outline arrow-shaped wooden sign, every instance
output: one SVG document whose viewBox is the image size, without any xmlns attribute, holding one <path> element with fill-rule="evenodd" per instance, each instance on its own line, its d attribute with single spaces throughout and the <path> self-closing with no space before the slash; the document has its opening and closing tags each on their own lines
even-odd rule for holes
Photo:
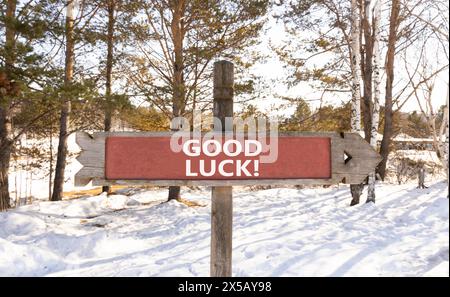
<svg viewBox="0 0 450 297">
<path fill-rule="evenodd" d="M 75 176 L 75 184 L 79 186 L 85 185 L 92 181 L 93 185 L 132 184 L 151 184 L 164 186 L 191 185 L 212 185 L 211 198 L 211 276 L 231 276 L 232 250 L 232 185 L 279 184 L 332 184 L 341 182 L 359 185 L 375 168 L 382 158 L 358 134 L 348 133 L 318 133 L 298 132 L 284 133 L 274 137 L 271 130 L 270 136 L 243 134 L 232 134 L 233 128 L 226 125 L 227 119 L 233 119 L 234 67 L 230 61 L 216 61 L 214 65 L 214 102 L 213 115 L 221 125 L 214 124 L 214 134 L 206 133 L 201 135 L 186 133 L 179 139 L 180 133 L 147 133 L 133 132 L 111 133 L 95 133 L 91 135 L 81 132 L 76 134 L 76 140 L 82 151 L 77 160 L 84 166 Z"/>
<path fill-rule="evenodd" d="M 158 132 L 133 132 L 95 133 L 91 135 L 80 131 L 76 136 L 76 142 L 81 148 L 81 152 L 77 159 L 84 167 L 75 175 L 75 185 L 84 186 L 92 180 L 94 185 L 128 184 L 130 185 L 149 184 L 165 186 L 172 185 L 198 185 L 221 186 L 267 184 L 310 184 L 335 184 L 340 182 L 354 184 L 362 183 L 367 176 L 382 159 L 360 135 L 353 133 L 333 133 L 291 132 L 283 133 L 274 138 L 269 137 L 263 141 L 246 137 L 239 140 L 227 141 L 227 138 L 215 140 L 189 137 L 179 142 L 181 149 L 175 152 L 171 147 L 172 133 Z M 275 152 L 274 158 L 268 157 Z"/>
</svg>

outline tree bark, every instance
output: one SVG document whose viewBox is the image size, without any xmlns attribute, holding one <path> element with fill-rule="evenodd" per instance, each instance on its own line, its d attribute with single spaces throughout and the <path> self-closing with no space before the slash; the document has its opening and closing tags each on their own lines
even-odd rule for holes
<svg viewBox="0 0 450 297">
<path fill-rule="evenodd" d="M 357 133 L 361 132 L 361 92 L 360 83 L 361 77 L 360 73 L 361 67 L 360 33 L 360 12 L 358 8 L 358 0 L 351 0 L 351 59 L 352 81 L 352 89 L 351 124 L 352 132 Z M 352 198 L 350 205 L 351 206 L 358 204 L 361 196 L 364 185 L 362 184 L 354 184 L 350 186 Z"/>
<path fill-rule="evenodd" d="M 49 135 L 49 177 L 48 188 L 49 200 L 51 200 L 52 194 L 52 185 L 53 167 L 53 132 L 52 134 L 53 126 L 52 128 L 53 125 L 51 124 Z"/>
<path fill-rule="evenodd" d="M 444 110 L 444 114 L 445 120 L 442 127 L 443 127 L 444 131 L 441 135 L 445 135 L 444 138 L 444 150 L 445 166 L 444 164 L 447 181 L 447 185 L 449 185 L 449 124 L 450 120 L 449 113 L 449 87 L 447 90 L 447 95 L 446 106 Z M 448 195 L 447 198 L 449 197 Z"/>
<path fill-rule="evenodd" d="M 12 138 L 12 118 L 11 103 L 12 97 L 16 95 L 15 85 L 12 81 L 13 77 L 13 71 L 15 60 L 15 49 L 16 45 L 15 38 L 15 31 L 14 24 L 17 1 L 15 0 L 8 0 L 6 9 L 5 38 L 5 46 L 4 50 L 5 56 L 5 71 L 2 75 L 0 71 L 0 212 L 10 208 L 9 181 L 9 169 L 13 142 Z"/>
<path fill-rule="evenodd" d="M 371 135 L 372 119 L 373 110 L 372 101 L 372 76 L 373 68 L 372 70 L 373 50 L 373 38 L 371 24 L 370 19 L 370 6 L 371 0 L 363 0 L 362 26 L 364 38 L 364 48 L 363 46 L 364 57 L 362 65 L 363 81 L 363 98 L 364 98 L 362 106 L 365 137 L 366 141 L 370 142 Z"/>
<path fill-rule="evenodd" d="M 211 277 L 232 277 L 232 238 L 233 204 L 232 186 L 220 186 L 218 187 L 212 187 L 211 202 L 211 250 L 210 273 Z M 220 120 L 221 126 L 214 125 L 214 131 L 219 132 L 229 132 L 234 128 L 226 126 L 227 118 L 233 118 L 234 72 L 234 66 L 232 62 L 222 60 L 214 63 L 214 101 L 213 114 L 215 118 Z"/>
<path fill-rule="evenodd" d="M 372 23 L 373 27 L 373 37 L 374 35 L 373 44 L 373 76 L 373 107 L 371 133 L 370 144 L 376 151 L 377 147 L 377 134 L 379 121 L 379 117 L 380 81 L 381 76 L 380 73 L 380 21 L 381 7 L 380 0 L 375 0 L 376 2 L 374 7 Z M 367 198 L 366 203 L 372 202 L 375 203 L 375 190 L 376 174 L 374 170 L 369 176 L 368 183 L 368 194 Z"/>
<path fill-rule="evenodd" d="M 423 166 L 418 170 L 418 187 L 419 189 L 423 189 L 428 188 L 425 185 L 425 170 Z"/>
<path fill-rule="evenodd" d="M 71 99 L 66 93 L 63 100 L 60 115 L 60 124 L 59 141 L 57 155 L 57 160 L 55 168 L 55 175 L 54 186 L 51 201 L 57 201 L 62 200 L 64 180 L 64 174 L 68 152 L 67 141 L 69 134 L 69 118 L 71 110 Z M 67 4 L 66 25 L 66 40 L 65 63 L 65 71 L 64 86 L 67 92 L 72 82 L 74 62 L 74 40 L 73 36 L 74 22 L 73 12 L 75 0 L 68 0 Z"/>
<path fill-rule="evenodd" d="M 173 74 L 173 89 L 172 112 L 172 117 L 176 118 L 184 114 L 184 110 L 185 95 L 184 68 L 183 43 L 185 32 L 184 23 L 182 18 L 184 14 L 186 7 L 184 0 L 178 0 L 173 5 L 173 15 L 171 25 L 172 38 L 174 49 Z M 180 186 L 169 186 L 168 200 L 180 198 Z M 180 129 L 179 122 L 170 128 L 175 131 Z"/>
<path fill-rule="evenodd" d="M 361 62 L 359 37 L 360 31 L 359 25 L 360 23 L 359 16 L 360 14 L 358 10 L 357 0 L 352 0 L 351 3 L 352 8 L 351 9 L 352 24 L 351 25 L 351 59 L 352 81 L 352 95 L 351 126 L 352 132 L 358 133 L 361 129 L 361 93 L 360 82 L 361 78 L 360 71 L 360 66 Z"/>
<path fill-rule="evenodd" d="M 8 134 L 10 134 L 10 121 L 5 119 L 7 117 L 4 111 L 0 109 L 0 144 L 2 148 L 0 152 L 0 211 L 6 210 L 10 207 L 9 184 L 8 177 L 9 179 L 9 170 L 11 154 L 11 145 L 10 140 Z"/>
<path fill-rule="evenodd" d="M 116 5 L 115 0 L 109 0 L 107 9 L 108 13 L 108 22 L 107 45 L 107 50 L 106 71 L 105 94 L 106 103 L 105 108 L 104 131 L 107 132 L 111 131 L 112 117 L 111 87 L 112 83 L 113 54 L 114 48 L 114 37 L 115 15 L 115 11 Z M 108 186 L 103 186 L 102 191 L 108 193 L 110 193 L 111 188 Z"/>
<path fill-rule="evenodd" d="M 389 29 L 388 46 L 386 58 L 386 67 L 385 106 L 384 129 L 383 136 L 381 144 L 380 153 L 383 158 L 378 167 L 378 172 L 383 180 L 386 175 L 386 169 L 393 131 L 393 97 L 394 67 L 395 51 L 397 39 L 397 32 L 399 20 L 400 6 L 400 0 L 393 0 L 391 9 Z"/>
</svg>

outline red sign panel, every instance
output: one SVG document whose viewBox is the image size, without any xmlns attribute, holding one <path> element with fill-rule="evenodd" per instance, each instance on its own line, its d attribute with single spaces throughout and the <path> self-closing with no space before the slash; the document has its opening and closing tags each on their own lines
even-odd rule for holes
<svg viewBox="0 0 450 297">
<path fill-rule="evenodd" d="M 234 142 L 227 146 L 215 146 L 214 143 L 207 146 L 209 149 L 202 150 L 202 143 L 193 142 L 185 146 L 186 150 L 175 152 L 170 147 L 170 137 L 116 137 L 112 136 L 106 138 L 105 149 L 105 179 L 110 180 L 218 180 L 273 179 L 326 179 L 331 178 L 331 140 L 327 137 L 278 137 L 277 158 L 273 163 L 262 163 L 259 157 L 265 153 L 258 153 L 258 146 L 253 143 L 239 145 L 240 151 Z"/>
</svg>

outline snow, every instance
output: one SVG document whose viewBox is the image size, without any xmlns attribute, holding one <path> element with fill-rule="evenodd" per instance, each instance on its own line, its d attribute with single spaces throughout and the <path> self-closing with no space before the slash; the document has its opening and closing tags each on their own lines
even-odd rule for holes
<svg viewBox="0 0 450 297">
<path fill-rule="evenodd" d="M 421 138 L 413 137 L 404 133 L 400 133 L 392 138 L 392 141 L 395 142 L 415 142 L 432 143 L 434 139 L 430 138 Z M 381 134 L 377 132 L 376 138 L 378 142 L 381 142 L 383 138 L 383 134 Z M 359 134 L 360 136 L 364 138 L 365 136 L 364 131 L 360 131 Z"/>
<path fill-rule="evenodd" d="M 433 165 L 442 167 L 441 162 L 439 158 L 436 153 L 437 152 L 426 150 L 421 151 L 417 150 L 397 150 L 392 154 L 392 158 L 407 158 L 416 162 L 421 162 L 433 164 Z"/>
<path fill-rule="evenodd" d="M 422 142 L 427 143 L 425 142 L 432 143 L 433 143 L 433 139 L 431 138 L 419 138 L 413 137 L 404 133 L 401 133 L 399 134 L 393 138 L 393 141 L 404 142 Z M 382 135 L 381 136 L 382 138 Z"/>
<path fill-rule="evenodd" d="M 10 191 L 11 197 L 19 196 L 20 197 L 27 197 L 31 196 L 35 199 L 48 199 L 48 189 L 49 185 L 48 176 L 49 167 L 48 160 L 38 160 L 24 156 L 21 160 L 13 160 L 12 165 L 10 169 L 9 180 Z M 75 159 L 80 151 L 80 149 L 75 140 L 75 134 L 71 133 L 67 139 L 69 152 L 65 173 L 64 191 L 69 191 L 87 189 L 93 188 L 90 184 L 84 187 L 74 187 L 74 176 L 83 166 Z M 43 151 L 45 154 L 49 154 L 47 139 L 37 139 L 24 137 L 21 141 L 20 147 L 25 148 L 29 148 L 36 147 Z M 53 154 L 55 154 L 58 146 L 58 138 L 54 137 L 52 140 L 53 146 Z M 27 162 L 36 163 L 38 168 L 27 166 Z M 54 156 L 53 164 L 56 162 L 56 156 Z"/>
<path fill-rule="evenodd" d="M 234 188 L 233 276 L 449 276 L 449 206 L 447 197 L 448 187 L 444 182 L 435 182 L 427 189 L 416 189 L 415 184 L 395 185 L 380 182 L 377 186 L 377 203 L 349 207 L 349 190 L 347 186 L 302 189 L 286 188 L 252 191 L 246 188 Z M 184 199 L 195 201 L 201 206 L 193 207 L 177 201 L 165 202 L 167 189 L 123 191 L 116 195 L 101 195 L 57 202 L 37 201 L 0 214 L 0 276 L 208 276 L 210 247 L 210 188 L 186 189 L 181 193 Z"/>
</svg>

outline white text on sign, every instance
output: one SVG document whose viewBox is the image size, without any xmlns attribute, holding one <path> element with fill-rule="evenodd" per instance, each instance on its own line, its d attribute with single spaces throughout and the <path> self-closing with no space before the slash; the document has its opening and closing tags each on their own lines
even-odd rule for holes
<svg viewBox="0 0 450 297">
<path fill-rule="evenodd" d="M 229 139 L 222 143 L 220 141 L 212 139 L 202 142 L 197 139 L 192 139 L 186 141 L 183 145 L 182 152 L 189 157 L 195 157 L 186 159 L 186 176 L 191 177 L 199 176 L 210 177 L 217 173 L 224 177 L 243 176 L 259 176 L 259 160 L 250 159 L 244 160 L 225 159 L 220 161 L 212 159 L 208 162 L 204 159 L 193 159 L 197 157 L 205 156 L 210 157 L 216 157 L 221 154 L 223 154 L 228 157 L 236 157 L 240 155 L 244 157 L 255 157 L 262 153 L 262 146 L 260 142 L 256 140 L 245 140 L 242 144 L 239 140 Z M 249 170 L 249 165 L 253 163 L 252 170 Z M 193 162 L 198 162 L 197 166 L 193 166 Z M 199 170 L 193 170 L 194 167 Z"/>
</svg>

